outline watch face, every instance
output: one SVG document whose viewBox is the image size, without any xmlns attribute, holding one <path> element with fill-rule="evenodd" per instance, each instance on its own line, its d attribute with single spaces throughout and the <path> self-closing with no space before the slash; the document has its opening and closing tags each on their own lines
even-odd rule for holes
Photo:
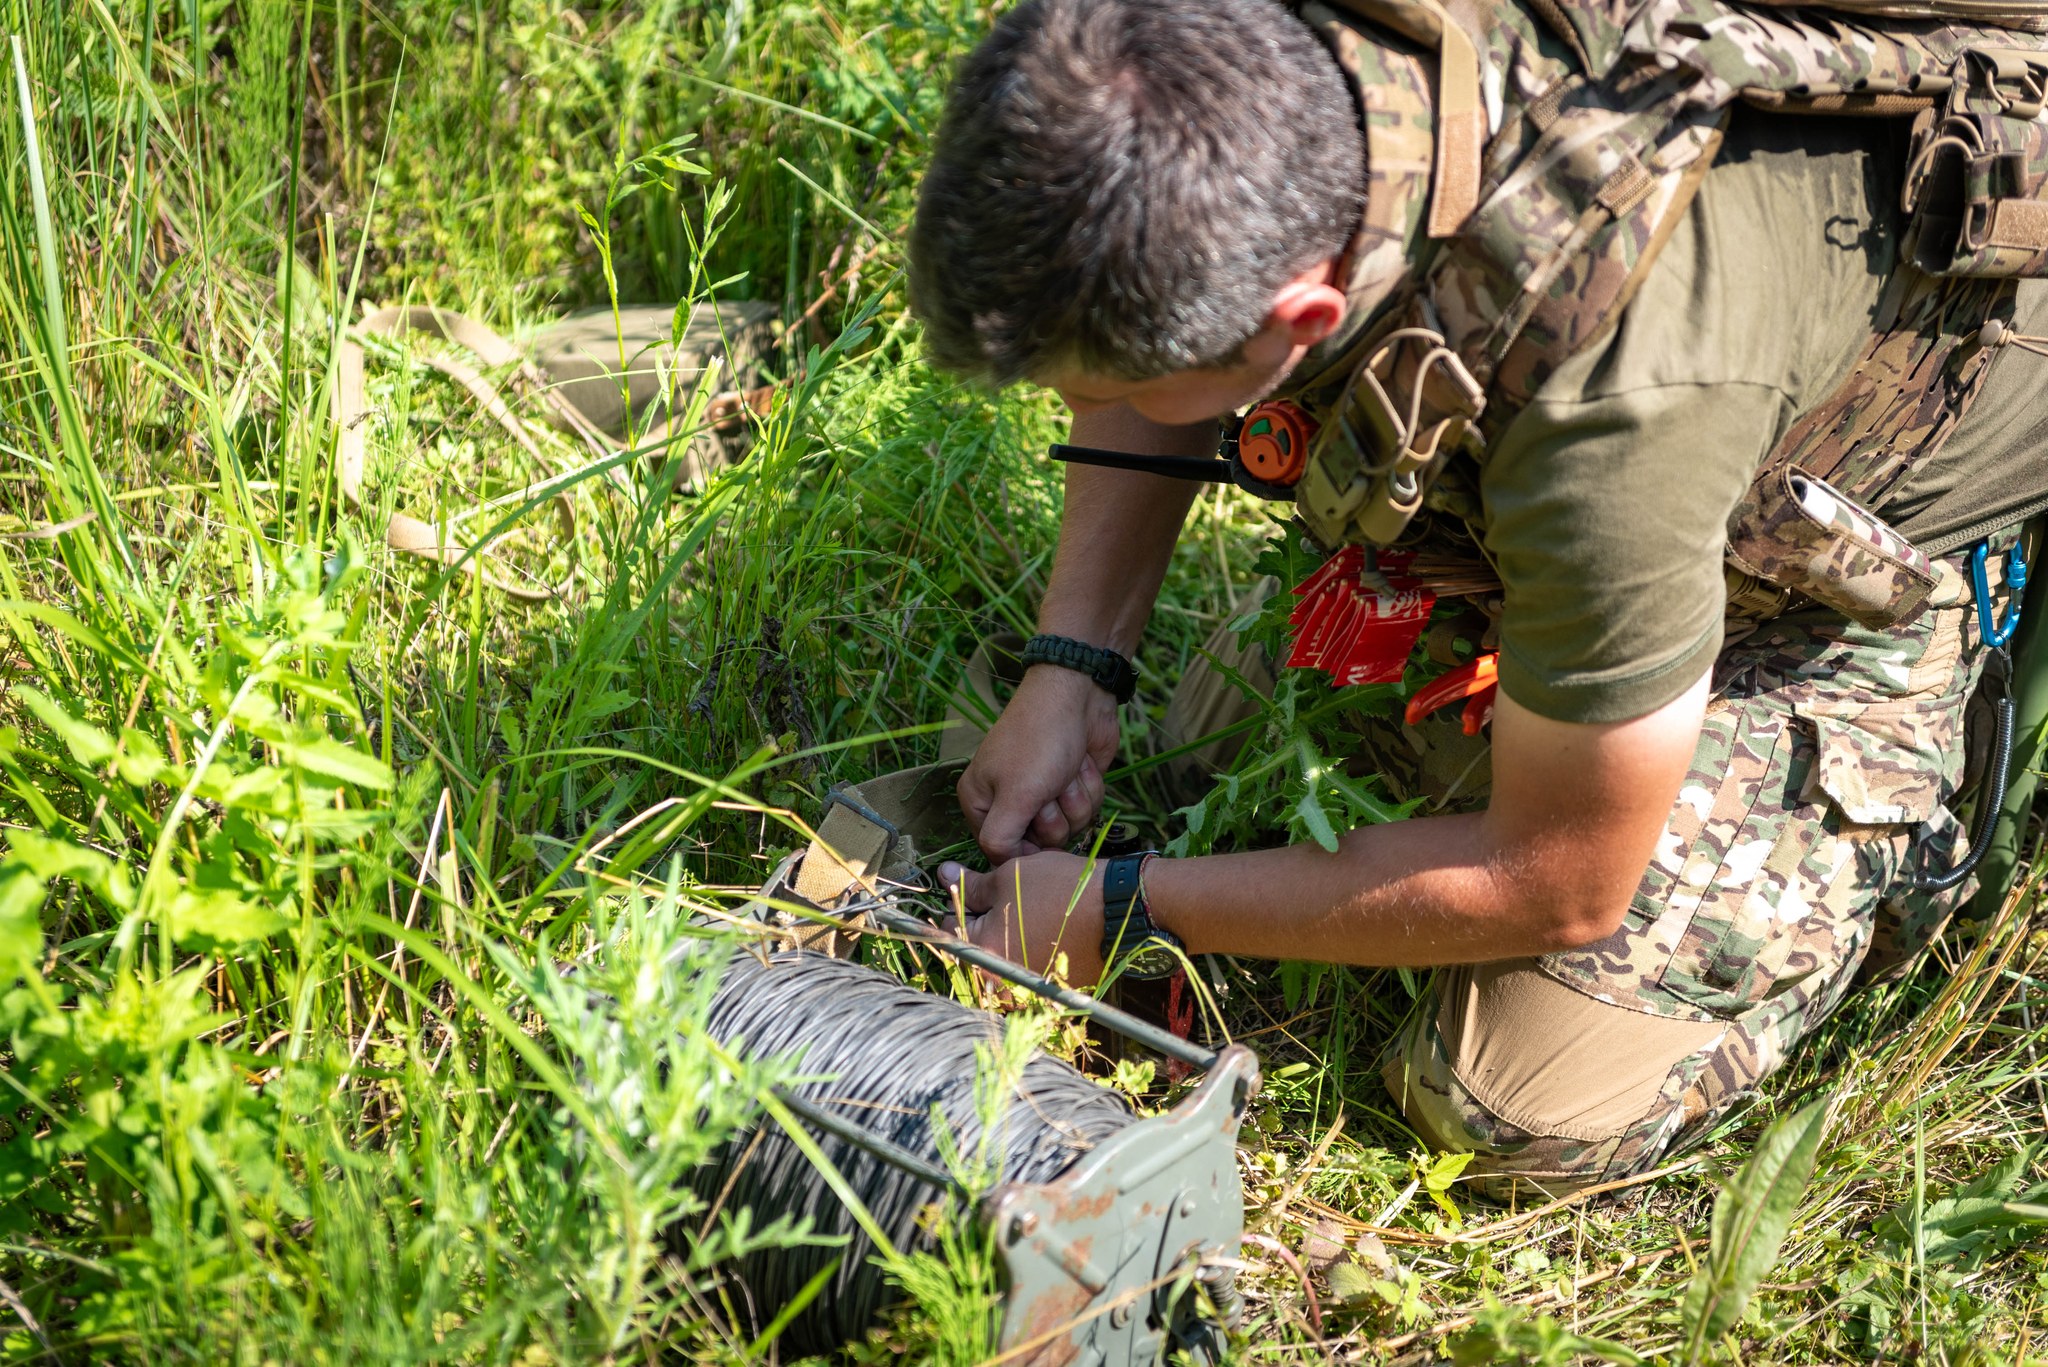
<svg viewBox="0 0 2048 1367">
<path fill-rule="evenodd" d="M 1153 980 L 1166 977 L 1183 964 L 1175 942 L 1164 933 L 1156 931 L 1137 942 L 1122 959 L 1123 969 L 1126 975 L 1139 980 Z"/>
</svg>

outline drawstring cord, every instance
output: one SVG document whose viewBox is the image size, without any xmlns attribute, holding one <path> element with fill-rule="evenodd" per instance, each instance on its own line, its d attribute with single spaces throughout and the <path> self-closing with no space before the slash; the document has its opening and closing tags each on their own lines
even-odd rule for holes
<svg viewBox="0 0 2048 1367">
<path fill-rule="evenodd" d="M 1978 342 L 1981 347 L 1990 349 L 2009 345 L 2048 358 L 2048 337 L 2020 333 L 1995 319 L 1984 323 L 1979 331 Z"/>
</svg>

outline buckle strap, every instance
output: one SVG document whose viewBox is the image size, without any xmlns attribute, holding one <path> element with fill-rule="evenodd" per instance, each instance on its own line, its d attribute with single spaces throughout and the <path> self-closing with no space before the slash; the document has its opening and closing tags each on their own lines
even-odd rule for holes
<svg viewBox="0 0 2048 1367">
<path fill-rule="evenodd" d="M 918 841 L 933 850 L 964 834 L 954 791 L 967 761 L 959 759 L 892 772 L 854 784 L 838 784 L 827 794 L 823 813 L 790 888 L 805 901 L 828 909 L 853 891 L 881 880 L 899 884 L 922 882 L 917 866 L 922 857 Z"/>
<path fill-rule="evenodd" d="M 1426 304 L 1416 301 L 1411 325 L 1396 327 L 1379 339 L 1335 405 L 1336 421 L 1321 427 L 1296 492 L 1297 510 L 1312 537 L 1328 548 L 1353 540 L 1383 547 L 1393 543 L 1420 509 L 1426 491 L 1441 463 L 1460 445 L 1487 405 L 1483 388 L 1434 322 Z"/>
</svg>

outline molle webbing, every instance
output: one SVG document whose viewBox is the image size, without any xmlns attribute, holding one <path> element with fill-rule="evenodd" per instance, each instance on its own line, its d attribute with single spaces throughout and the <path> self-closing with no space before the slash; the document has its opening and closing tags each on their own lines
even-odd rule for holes
<svg viewBox="0 0 2048 1367">
<path fill-rule="evenodd" d="M 1337 0 L 1337 3 L 1424 47 L 1436 57 L 1434 180 L 1428 226 L 1430 238 L 1453 236 L 1478 205 L 1482 155 L 1487 139 L 1487 121 L 1481 93 L 1481 67 L 1474 38 L 1438 0 Z"/>
<path fill-rule="evenodd" d="M 1879 522 L 1860 508 L 1938 450 L 1981 385 L 1988 363 L 1976 340 L 1985 321 L 2010 321 L 2013 277 L 2048 273 L 2048 38 L 1961 22 L 1914 22 L 1804 9 L 1788 13 L 1702 0 L 1597 5 L 1588 0 L 1446 0 L 1329 0 L 1330 4 L 1431 47 L 1441 63 L 1468 58 L 1428 24 L 1447 14 L 1466 30 L 1481 89 L 1497 98 L 1497 125 L 1484 151 L 1475 206 L 1447 238 L 1445 216 L 1466 201 L 1463 176 L 1447 179 L 1443 111 L 1439 108 L 1427 241 L 1406 241 L 1415 268 L 1368 311 L 1369 322 L 1294 392 L 1322 425 L 1296 500 L 1304 522 L 1319 541 L 1387 544 L 1402 534 L 1457 448 L 1482 453 L 1561 364 L 1612 329 L 1686 209 L 1717 152 L 1727 112 L 1739 101 L 1790 113 L 1847 112 L 1913 119 L 1913 166 L 1905 187 L 1906 253 L 1871 342 L 1846 383 L 1769 456 L 1744 511 L 1756 536 L 1789 526 L 1788 507 L 1828 510 L 1831 533 Z M 1844 600 L 1860 621 L 1910 617 L 1925 594 L 1905 583 L 1880 607 L 1867 576 Z M 1819 555 L 1820 577 L 1772 578 L 1769 555 L 1730 556 L 1735 567 L 1829 601 L 1827 575 L 1845 556 Z M 1373 82 L 1388 66 L 1351 59 L 1338 55 L 1361 83 L 1369 157 L 1387 140 L 1372 127 Z M 2048 23 L 2048 5 L 2009 0 L 1996 14 Z M 1419 206 L 1379 210 L 1380 243 Z M 1467 84 L 1438 70 L 1438 98 Z M 1892 536 L 1845 557 L 1888 554 Z M 1948 18 L 1962 12 L 1936 0 L 1925 9 Z"/>
<path fill-rule="evenodd" d="M 1992 27 L 2039 33 L 2048 32 L 2048 0 L 1826 0 L 1826 8 L 1836 9 L 1868 17 L 1904 20 L 1956 20 Z M 1794 0 L 1757 0 L 1764 5 L 1790 5 Z"/>
</svg>

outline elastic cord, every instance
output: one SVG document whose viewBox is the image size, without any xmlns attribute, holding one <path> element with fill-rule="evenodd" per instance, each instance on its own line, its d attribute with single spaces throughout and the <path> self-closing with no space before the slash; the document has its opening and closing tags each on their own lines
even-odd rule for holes
<svg viewBox="0 0 2048 1367">
<path fill-rule="evenodd" d="M 1957 886 L 1974 870 L 1989 848 L 1995 831 L 2013 747 L 2015 727 L 2015 706 L 2011 695 L 2008 675 L 1994 703 L 1995 729 L 1991 763 L 1980 787 L 1973 839 L 1963 859 L 1943 873 L 1917 872 L 1910 882 L 1921 891 L 1942 892 Z M 2004 652 L 1996 651 L 1991 667 L 2003 668 Z"/>
</svg>

